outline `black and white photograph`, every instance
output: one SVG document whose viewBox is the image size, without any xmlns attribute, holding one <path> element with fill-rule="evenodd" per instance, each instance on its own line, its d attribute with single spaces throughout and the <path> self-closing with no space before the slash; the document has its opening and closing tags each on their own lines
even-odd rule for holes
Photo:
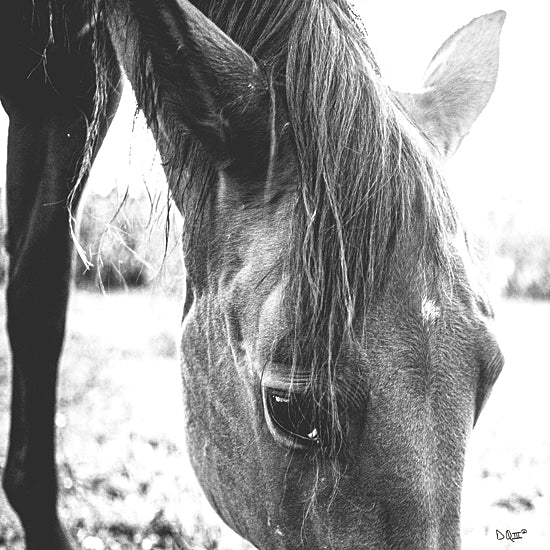
<svg viewBox="0 0 550 550">
<path fill-rule="evenodd" d="M 466 0 L 454 3 L 429 0 L 3 0 L 0 11 L 0 550 L 544 550 L 550 547 L 550 253 L 549 102 L 550 4 L 544 0 Z"/>
</svg>

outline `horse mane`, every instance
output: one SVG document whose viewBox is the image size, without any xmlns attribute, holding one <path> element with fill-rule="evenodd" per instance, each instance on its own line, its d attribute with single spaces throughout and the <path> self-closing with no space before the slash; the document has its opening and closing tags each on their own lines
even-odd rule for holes
<svg viewBox="0 0 550 550">
<path fill-rule="evenodd" d="M 296 189 L 289 254 L 285 252 L 286 299 L 294 330 L 292 359 L 295 367 L 307 365 L 312 371 L 312 385 L 316 401 L 329 411 L 336 429 L 340 424 L 336 404 L 338 397 L 333 383 L 342 344 L 364 329 L 356 312 L 364 312 L 383 296 L 387 283 L 398 264 L 400 247 L 406 242 L 411 246 L 409 262 L 417 274 L 427 270 L 449 276 L 451 263 L 450 241 L 459 223 L 439 172 L 437 159 L 382 82 L 361 24 L 346 0 L 194 0 L 194 4 L 256 59 L 270 76 L 275 92 L 281 95 L 296 149 L 299 176 Z M 188 185 L 201 190 L 189 228 L 199 221 L 206 197 L 217 181 L 217 172 L 200 147 L 187 136 L 178 144 L 175 162 L 182 176 L 183 196 Z M 138 52 L 137 64 L 142 68 L 136 87 L 137 100 L 153 126 L 159 105 L 155 104 L 154 84 L 145 69 L 147 52 Z"/>
</svg>

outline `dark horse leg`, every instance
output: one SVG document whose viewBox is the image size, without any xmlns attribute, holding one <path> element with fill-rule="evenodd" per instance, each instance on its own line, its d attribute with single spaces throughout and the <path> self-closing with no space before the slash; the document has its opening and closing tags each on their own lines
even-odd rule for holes
<svg viewBox="0 0 550 550">
<path fill-rule="evenodd" d="M 60 524 L 57 511 L 58 488 L 55 461 L 55 434 L 54 423 L 58 361 L 62 348 L 71 269 L 72 247 L 67 200 L 76 182 L 76 176 L 82 164 L 88 120 L 92 117 L 96 79 L 91 49 L 91 39 L 84 13 L 78 13 L 80 2 L 64 4 L 58 1 L 16 0 L 3 3 L 0 15 L 0 97 L 10 119 L 8 146 L 7 184 L 7 210 L 8 220 L 7 247 L 10 259 L 7 293 L 8 329 L 12 353 L 13 371 L 10 442 L 3 482 L 8 499 L 20 518 L 25 532 L 27 549 L 68 550 L 72 547 Z M 110 105 L 103 119 L 93 155 L 97 149 L 118 101 L 119 68 L 112 67 Z"/>
</svg>

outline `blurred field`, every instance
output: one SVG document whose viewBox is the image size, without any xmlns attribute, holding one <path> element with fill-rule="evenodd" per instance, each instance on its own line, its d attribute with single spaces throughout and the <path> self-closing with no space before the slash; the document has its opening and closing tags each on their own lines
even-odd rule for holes
<svg viewBox="0 0 550 550">
<path fill-rule="evenodd" d="M 72 298 L 66 349 L 62 363 L 58 424 L 62 515 L 72 534 L 86 550 L 180 548 L 243 550 L 249 547 L 219 521 L 202 496 L 186 460 L 182 432 L 181 386 L 175 342 L 181 311 L 179 299 L 137 290 L 104 295 L 78 290 Z M 507 365 L 473 435 L 469 449 L 465 480 L 463 511 L 464 549 L 473 550 L 519 547 L 540 550 L 550 547 L 550 433 L 545 427 L 550 411 L 547 393 L 550 380 L 547 333 L 550 322 L 550 304 L 524 301 L 503 301 L 497 309 Z M 0 340 L 0 458 L 4 461 L 7 436 L 9 397 L 9 371 L 5 335 Z M 0 495 L 0 549 L 22 550 L 18 524 Z M 513 543 L 496 540 L 495 529 L 516 531 L 524 528 L 528 531 L 523 540 Z"/>
<path fill-rule="evenodd" d="M 249 547 L 219 521 L 202 496 L 186 458 L 182 428 L 181 383 L 175 341 L 181 315 L 181 301 L 175 297 L 153 296 L 150 290 L 103 294 L 78 290 L 73 296 L 69 317 L 69 329 L 61 369 L 60 396 L 57 423 L 59 436 L 58 461 L 62 490 L 61 513 L 73 536 L 85 550 L 170 549 L 240 550 Z M 0 343 L 0 460 L 3 466 L 6 453 L 9 399 L 9 374 L 6 335 L 2 333 Z M 0 550 L 19 550 L 23 548 L 19 526 L 0 491 Z M 2 298 L 1 318 L 5 318 Z"/>
</svg>

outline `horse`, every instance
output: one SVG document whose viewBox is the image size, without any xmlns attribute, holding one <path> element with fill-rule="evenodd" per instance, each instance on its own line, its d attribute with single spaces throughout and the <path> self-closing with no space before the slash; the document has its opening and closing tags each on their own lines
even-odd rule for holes
<svg viewBox="0 0 550 550">
<path fill-rule="evenodd" d="M 24 529 L 27 550 L 75 548 L 58 517 L 54 419 L 58 359 L 62 348 L 71 267 L 73 215 L 94 158 L 116 110 L 124 70 L 157 143 L 171 194 L 184 217 L 183 244 L 187 275 L 181 340 L 185 414 L 182 424 L 192 465 L 209 502 L 230 527 L 260 549 L 456 549 L 460 547 L 460 498 L 466 443 L 504 363 L 492 330 L 493 314 L 441 172 L 444 160 L 453 154 L 490 98 L 497 80 L 499 37 L 506 13 L 500 11 L 476 18 L 445 41 L 428 66 L 423 89 L 412 94 L 393 91 L 383 82 L 361 23 L 346 0 L 90 0 L 85 4 L 56 0 L 12 0 L 3 4 L 0 34 L 1 101 L 9 116 L 7 191 L 9 273 L 7 322 L 13 362 L 13 394 L 9 450 L 2 486 Z"/>
</svg>

